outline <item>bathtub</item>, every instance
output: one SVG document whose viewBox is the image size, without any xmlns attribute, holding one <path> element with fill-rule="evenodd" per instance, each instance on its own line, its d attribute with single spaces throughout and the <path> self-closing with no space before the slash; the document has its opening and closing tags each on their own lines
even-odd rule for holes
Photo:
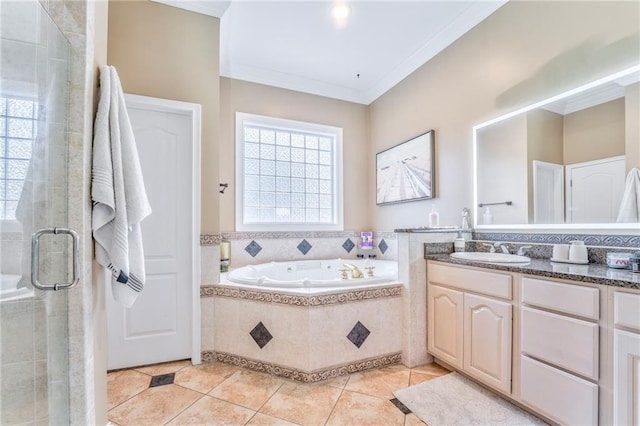
<svg viewBox="0 0 640 426">
<path fill-rule="evenodd" d="M 224 362 L 303 382 L 315 382 L 400 362 L 402 343 L 402 283 L 398 282 L 397 262 L 377 260 L 332 259 L 285 262 L 272 262 L 241 267 L 221 276 L 221 283 L 201 287 L 202 314 L 211 324 L 203 328 L 203 360 Z M 344 269 L 344 264 L 356 265 L 363 273 L 365 278 L 342 279 L 340 269 Z M 373 277 L 368 277 L 365 267 L 373 266 Z"/>
<path fill-rule="evenodd" d="M 18 283 L 22 277 L 20 275 L 10 274 L 0 274 L 0 302 L 8 301 L 17 300 L 33 296 L 33 291 L 29 288 L 23 287 L 18 289 Z"/>
<path fill-rule="evenodd" d="M 397 281 L 398 271 L 397 262 L 380 260 L 364 259 L 338 259 L 325 260 L 312 260 L 281 262 L 272 262 L 255 265 L 249 265 L 233 270 L 226 274 L 227 283 L 246 285 L 262 288 L 285 289 L 332 289 L 373 286 L 377 284 L 388 284 Z M 355 266 L 361 270 L 364 276 L 363 278 L 351 278 L 351 271 L 348 272 L 349 279 L 342 279 L 341 269 L 347 269 L 346 264 Z M 369 278 L 367 268 L 372 267 L 373 276 Z"/>
</svg>

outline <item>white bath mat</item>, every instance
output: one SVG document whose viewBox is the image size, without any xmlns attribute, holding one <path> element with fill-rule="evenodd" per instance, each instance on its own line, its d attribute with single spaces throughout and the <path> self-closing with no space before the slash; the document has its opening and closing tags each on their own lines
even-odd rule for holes
<svg viewBox="0 0 640 426">
<path fill-rule="evenodd" d="M 402 390 L 394 391 L 394 395 L 417 416 L 429 426 L 454 425 L 497 425 L 501 426 L 522 425 L 546 425 L 546 423 L 485 389 L 468 379 L 456 373 L 451 373 L 435 379 Z"/>
</svg>

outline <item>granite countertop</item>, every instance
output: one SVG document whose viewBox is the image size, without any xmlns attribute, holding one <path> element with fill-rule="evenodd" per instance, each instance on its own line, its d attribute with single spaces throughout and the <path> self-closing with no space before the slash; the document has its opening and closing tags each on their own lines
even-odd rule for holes
<svg viewBox="0 0 640 426">
<path fill-rule="evenodd" d="M 426 227 L 408 228 L 394 229 L 394 233 L 457 233 L 461 232 L 466 233 L 472 233 L 474 229 L 468 228 L 463 229 L 458 226 L 442 226 L 432 227 L 424 226 Z"/>
<path fill-rule="evenodd" d="M 524 274 L 552 278 L 564 279 L 581 282 L 629 288 L 640 289 L 640 274 L 625 270 L 610 268 L 602 264 L 575 265 L 571 264 L 553 263 L 547 259 L 532 258 L 529 264 L 507 264 L 476 262 L 450 258 L 449 254 L 427 254 L 424 259 L 448 263 Z"/>
</svg>

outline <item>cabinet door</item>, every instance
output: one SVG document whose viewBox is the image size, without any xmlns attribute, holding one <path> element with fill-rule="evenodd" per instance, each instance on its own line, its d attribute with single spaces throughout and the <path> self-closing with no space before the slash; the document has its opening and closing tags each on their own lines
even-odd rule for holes
<svg viewBox="0 0 640 426">
<path fill-rule="evenodd" d="M 512 343 L 512 308 L 511 304 L 480 296 L 464 293 L 464 371 L 490 385 L 509 394 L 511 393 L 511 365 Z"/>
<path fill-rule="evenodd" d="M 613 424 L 618 425 L 640 425 L 640 335 L 638 334 L 616 329 L 614 332 L 614 417 Z"/>
<path fill-rule="evenodd" d="M 463 293 L 458 291 L 432 285 L 428 286 L 428 334 L 427 343 L 429 352 L 435 356 L 457 368 L 462 368 L 463 331 Z"/>
</svg>

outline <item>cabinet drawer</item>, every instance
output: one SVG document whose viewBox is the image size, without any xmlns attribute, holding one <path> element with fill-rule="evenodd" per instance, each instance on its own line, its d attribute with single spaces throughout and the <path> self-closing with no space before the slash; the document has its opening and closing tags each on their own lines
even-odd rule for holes
<svg viewBox="0 0 640 426">
<path fill-rule="evenodd" d="M 581 320 L 529 308 L 521 307 L 521 338 L 522 352 L 544 361 L 594 380 L 598 380 L 599 366 L 599 329 L 598 325 Z"/>
<path fill-rule="evenodd" d="M 640 331 L 640 294 L 636 294 L 621 292 L 614 292 L 614 325 L 620 327 L 627 327 L 635 330 Z"/>
<path fill-rule="evenodd" d="M 427 270 L 428 280 L 429 282 L 496 297 L 511 300 L 512 298 L 512 279 L 511 275 L 475 270 L 458 267 L 453 267 L 430 262 Z"/>
<path fill-rule="evenodd" d="M 595 320 L 599 320 L 599 289 L 590 287 L 559 283 L 543 280 L 524 277 L 522 280 L 522 302 L 527 304 Z"/>
<path fill-rule="evenodd" d="M 524 356 L 521 356 L 521 398 L 523 402 L 550 418 L 562 424 L 573 425 L 596 425 L 598 421 L 598 389 L 597 385 Z"/>
</svg>

